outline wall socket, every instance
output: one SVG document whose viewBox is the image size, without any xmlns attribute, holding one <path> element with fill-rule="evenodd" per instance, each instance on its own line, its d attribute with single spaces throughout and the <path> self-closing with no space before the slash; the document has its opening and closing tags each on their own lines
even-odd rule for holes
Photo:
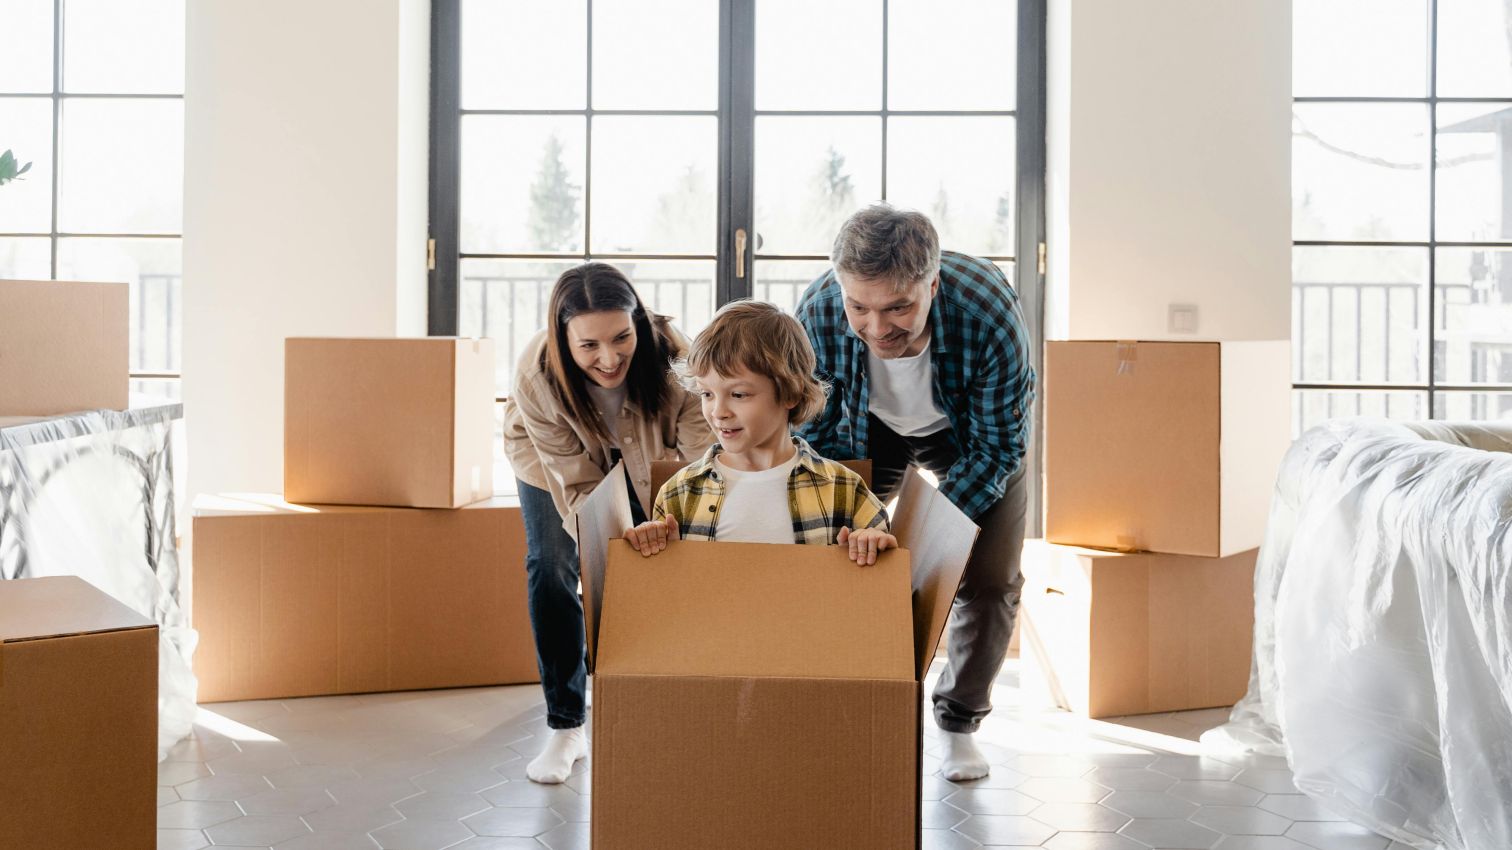
<svg viewBox="0 0 1512 850">
<path fill-rule="evenodd" d="M 1195 334 L 1198 328 L 1198 309 L 1196 305 L 1188 304 L 1169 304 L 1168 309 L 1168 331 L 1172 333 Z"/>
</svg>

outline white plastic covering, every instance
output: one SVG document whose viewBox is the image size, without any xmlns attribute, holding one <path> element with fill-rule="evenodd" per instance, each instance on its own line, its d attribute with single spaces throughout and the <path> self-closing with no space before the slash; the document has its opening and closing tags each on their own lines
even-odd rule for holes
<svg viewBox="0 0 1512 850">
<path fill-rule="evenodd" d="M 1295 444 L 1283 462 L 1257 567 L 1255 651 L 1248 694 L 1234 709 L 1229 723 L 1203 736 L 1204 748 L 1216 754 L 1245 750 L 1288 757 L 1298 788 L 1356 822 L 1412 847 L 1481 850 L 1512 848 L 1512 501 L 1512 424 L 1400 424 L 1346 419 L 1313 429 Z"/>
<path fill-rule="evenodd" d="M 98 411 L 36 421 L 0 420 L 0 580 L 59 575 L 77 575 L 160 625 L 158 760 L 192 729 L 197 683 L 188 663 L 198 637 L 189 627 L 178 598 L 179 566 L 176 548 L 171 449 L 173 419 L 182 414 L 180 404 L 148 404 L 125 411 Z"/>
</svg>

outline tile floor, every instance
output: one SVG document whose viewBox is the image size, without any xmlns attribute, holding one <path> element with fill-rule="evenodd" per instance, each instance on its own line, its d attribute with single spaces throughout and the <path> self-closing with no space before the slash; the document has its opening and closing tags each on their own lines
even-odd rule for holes
<svg viewBox="0 0 1512 850">
<path fill-rule="evenodd" d="M 159 768 L 159 850 L 189 850 L 219 846 L 312 850 L 587 850 L 591 784 L 586 760 L 564 786 L 530 784 L 523 771 L 547 731 L 539 687 L 527 686 L 216 704 L 203 708 L 193 736 L 177 745 Z M 1283 760 L 1262 757 L 1230 761 L 1202 757 L 1196 740 L 1203 731 L 1226 720 L 1224 709 L 1091 721 L 1062 712 L 1031 710 L 1017 706 L 1017 661 L 1010 658 L 994 694 L 999 707 L 978 735 L 994 766 L 990 778 L 955 784 L 931 774 L 924 782 L 924 849 L 929 850 L 988 847 L 1043 847 L 1052 850 L 1126 850 L 1204 848 L 1229 850 L 1407 850 L 1340 819 L 1297 792 Z M 929 722 L 924 771 L 937 772 L 939 748 Z"/>
</svg>

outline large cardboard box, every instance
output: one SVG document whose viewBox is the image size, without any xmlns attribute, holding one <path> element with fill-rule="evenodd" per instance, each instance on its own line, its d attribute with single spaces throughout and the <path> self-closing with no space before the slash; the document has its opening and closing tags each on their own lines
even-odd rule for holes
<svg viewBox="0 0 1512 850">
<path fill-rule="evenodd" d="M 72 850 L 107 847 L 128 850 L 152 850 L 156 845 L 156 770 L 158 666 L 158 631 L 156 625 L 76 576 L 0 581 L 0 847 L 33 850 Z"/>
<path fill-rule="evenodd" d="M 675 542 L 654 558 L 644 558 L 616 536 L 628 520 L 623 476 L 611 474 L 578 513 L 594 679 L 592 844 L 598 850 L 666 848 L 666 835 L 678 835 L 686 846 L 740 850 L 781 847 L 916 848 L 920 840 L 922 680 L 927 672 L 977 532 L 970 521 L 917 476 L 906 482 L 892 528 L 906 548 L 884 553 L 873 567 L 858 567 L 835 546 Z"/>
<path fill-rule="evenodd" d="M 1136 550 L 1219 557 L 1260 546 L 1276 474 L 1290 440 L 1290 359 L 1287 341 L 1235 342 L 1124 342 L 1062 341 L 1045 344 L 1045 538 L 1057 543 L 1130 551 Z"/>
<path fill-rule="evenodd" d="M 492 339 L 417 338 L 413 339 L 289 338 L 285 347 L 284 497 L 294 503 L 308 503 L 455 508 L 493 495 L 494 359 Z"/>
<path fill-rule="evenodd" d="M 201 496 L 195 500 L 192 542 L 192 622 L 200 637 L 194 665 L 202 702 L 533 682 L 539 678 L 526 600 L 524 531 L 519 507 L 501 497 L 454 510 L 291 505 L 273 496 Z"/>
<path fill-rule="evenodd" d="M 128 321 L 128 286 L 123 283 L 98 283 L 0 280 L 0 416 L 46 416 L 96 409 L 124 409 L 128 404 L 129 376 Z"/>
<path fill-rule="evenodd" d="M 1024 581 L 1021 610 L 1021 687 L 1029 704 L 1053 704 L 1094 718 L 1233 705 L 1246 692 L 1250 667 L 1254 608 L 1253 581 L 1257 549 L 1222 559 L 1174 555 L 1114 553 L 1027 540 L 1022 561 Z"/>
</svg>

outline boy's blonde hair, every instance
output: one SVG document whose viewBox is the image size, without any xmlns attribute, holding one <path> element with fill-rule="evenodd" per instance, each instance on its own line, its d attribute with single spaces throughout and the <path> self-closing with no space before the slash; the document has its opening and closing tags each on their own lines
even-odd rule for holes
<svg viewBox="0 0 1512 850">
<path fill-rule="evenodd" d="M 809 421 L 824 409 L 827 387 L 815 377 L 816 357 L 804 329 L 797 319 L 770 303 L 740 299 L 725 305 L 696 337 L 678 371 L 688 381 L 713 372 L 726 378 L 743 369 L 773 380 L 779 404 L 795 403 L 789 412 L 789 423 L 796 425 Z"/>
</svg>

